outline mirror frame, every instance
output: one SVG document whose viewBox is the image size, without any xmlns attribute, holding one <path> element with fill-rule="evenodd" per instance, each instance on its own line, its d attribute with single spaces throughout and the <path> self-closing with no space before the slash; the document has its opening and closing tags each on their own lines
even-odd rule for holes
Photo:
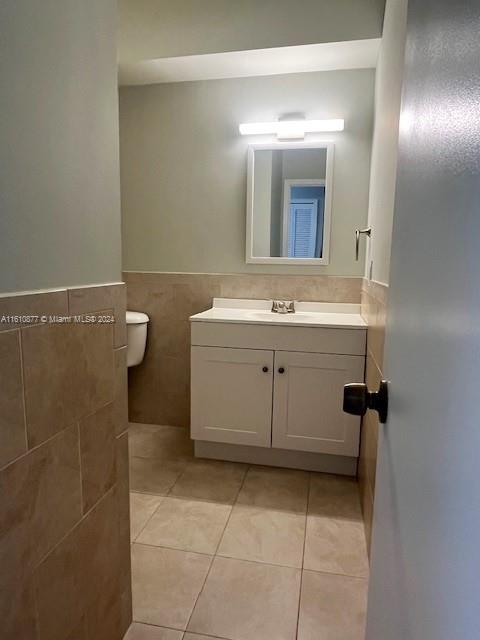
<svg viewBox="0 0 480 640">
<path fill-rule="evenodd" d="M 330 246 L 333 184 L 334 143 L 327 141 L 320 141 L 310 142 L 296 141 L 298 142 L 260 143 L 249 144 L 247 166 L 247 201 L 246 224 L 246 264 L 266 264 L 326 266 L 330 260 Z M 327 155 L 326 162 L 324 220 L 323 247 L 322 258 L 259 257 L 253 255 L 253 248 L 254 214 L 253 207 L 255 150 L 287 150 L 289 149 L 326 149 Z"/>
</svg>

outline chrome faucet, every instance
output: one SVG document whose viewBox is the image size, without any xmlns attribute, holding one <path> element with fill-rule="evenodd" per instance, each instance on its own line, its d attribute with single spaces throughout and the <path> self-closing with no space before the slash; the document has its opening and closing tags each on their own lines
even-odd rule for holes
<svg viewBox="0 0 480 640">
<path fill-rule="evenodd" d="M 271 311 L 274 313 L 285 314 L 291 313 L 295 313 L 295 301 L 290 301 L 272 300 L 272 307 Z"/>
</svg>

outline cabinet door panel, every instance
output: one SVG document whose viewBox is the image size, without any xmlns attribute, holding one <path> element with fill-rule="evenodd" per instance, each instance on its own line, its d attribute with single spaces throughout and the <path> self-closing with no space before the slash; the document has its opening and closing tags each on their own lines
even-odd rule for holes
<svg viewBox="0 0 480 640">
<path fill-rule="evenodd" d="M 271 447 L 272 398 L 273 386 L 273 351 L 205 347 L 192 347 L 191 354 L 192 375 L 191 388 L 191 434 L 194 439 L 227 443 Z M 268 371 L 262 371 L 267 366 Z"/>
<path fill-rule="evenodd" d="M 359 356 L 328 355 L 277 351 L 275 357 L 274 403 L 273 413 L 272 446 L 276 448 L 302 450 L 354 457 L 358 455 L 359 443 L 360 418 L 343 413 L 343 386 L 348 383 L 364 380 L 364 358 Z M 284 368 L 284 373 L 279 373 L 280 368 Z"/>
</svg>

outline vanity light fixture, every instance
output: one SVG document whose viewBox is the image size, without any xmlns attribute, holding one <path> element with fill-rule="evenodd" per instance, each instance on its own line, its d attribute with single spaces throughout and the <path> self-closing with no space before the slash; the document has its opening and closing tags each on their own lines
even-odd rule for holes
<svg viewBox="0 0 480 640">
<path fill-rule="evenodd" d="M 306 133 L 331 132 L 340 131 L 344 131 L 344 119 L 306 120 L 283 120 L 270 122 L 248 123 L 239 124 L 239 131 L 241 135 L 277 135 L 277 139 L 303 139 Z"/>
</svg>

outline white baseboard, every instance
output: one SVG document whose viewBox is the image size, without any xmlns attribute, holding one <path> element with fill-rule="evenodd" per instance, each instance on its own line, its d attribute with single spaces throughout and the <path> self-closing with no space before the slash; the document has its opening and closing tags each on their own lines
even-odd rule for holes
<svg viewBox="0 0 480 640">
<path fill-rule="evenodd" d="M 219 443 L 195 440 L 195 456 L 203 458 L 255 464 L 329 473 L 350 476 L 355 476 L 357 471 L 357 458 L 324 454 L 276 449 Z"/>
</svg>

